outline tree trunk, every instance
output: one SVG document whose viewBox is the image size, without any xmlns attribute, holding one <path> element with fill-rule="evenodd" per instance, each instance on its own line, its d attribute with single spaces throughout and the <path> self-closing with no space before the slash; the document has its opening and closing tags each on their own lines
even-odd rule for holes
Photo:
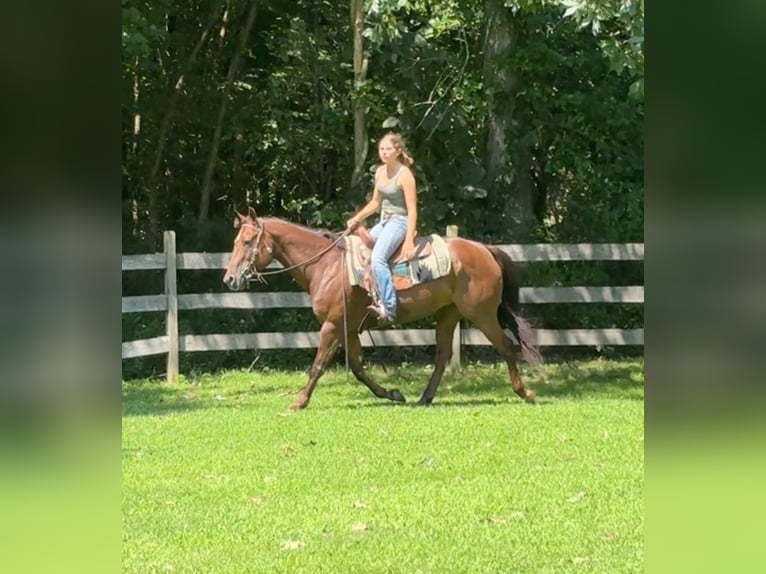
<svg viewBox="0 0 766 574">
<path fill-rule="evenodd" d="M 519 217 L 519 240 L 532 239 L 531 233 L 539 220 L 537 216 L 538 191 L 533 175 L 533 156 L 532 152 L 536 131 L 533 130 L 518 140 L 514 148 L 513 154 L 515 158 L 514 171 L 514 178 L 511 188 L 512 196 L 515 200 L 513 206 L 520 210 Z"/>
<path fill-rule="evenodd" d="M 256 2 L 253 0 L 244 26 L 240 35 L 238 44 L 228 70 L 222 92 L 222 97 L 207 163 L 200 195 L 199 224 L 205 224 L 208 219 L 213 176 L 218 159 L 218 154 L 226 109 L 228 100 L 241 57 L 244 51 L 255 20 L 256 12 Z"/>
<path fill-rule="evenodd" d="M 363 0 L 351 0 L 350 4 L 353 39 L 353 58 L 354 76 L 353 99 L 354 135 L 354 168 L 351 179 L 349 192 L 352 198 L 358 190 L 365 172 L 365 162 L 368 150 L 367 133 L 365 119 L 365 105 L 360 93 L 363 84 L 366 79 L 368 60 L 364 55 L 363 46 Z"/>
<path fill-rule="evenodd" d="M 132 143 L 130 147 L 130 152 L 131 161 L 135 163 L 139 150 L 139 139 L 141 128 L 141 115 L 139 109 L 140 83 L 139 76 L 139 59 L 137 56 L 134 63 L 136 71 L 133 80 L 134 111 L 133 118 Z M 135 195 L 136 191 L 134 190 L 134 197 L 132 201 L 131 219 L 132 227 L 132 234 L 135 238 L 139 236 L 139 214 L 138 203 Z M 148 201 L 151 205 L 151 196 Z"/>
<path fill-rule="evenodd" d="M 326 133 L 326 125 L 325 114 L 320 113 L 324 106 L 324 97 L 322 71 L 316 58 L 312 63 L 311 69 L 313 100 L 313 106 L 319 118 L 318 132 L 320 136 L 313 146 L 313 163 L 315 174 L 315 181 L 316 195 L 326 202 L 332 200 L 332 176 L 327 168 L 328 164 L 326 155 L 327 149 L 322 141 Z M 319 13 L 313 11 L 312 18 L 312 32 L 318 39 L 323 31 L 319 19 Z"/>
<path fill-rule="evenodd" d="M 488 108 L 488 127 L 486 147 L 486 176 L 491 206 L 505 210 L 509 218 L 509 226 L 520 239 L 528 233 L 533 216 L 531 196 L 531 177 L 525 177 L 531 165 L 531 157 L 523 152 L 530 149 L 523 144 L 513 145 L 508 142 L 515 111 L 514 104 L 519 82 L 518 77 L 507 61 L 515 48 L 518 35 L 511 13 L 504 5 L 502 0 L 486 0 L 485 4 L 483 45 L 484 51 L 483 71 L 485 96 Z"/>
<path fill-rule="evenodd" d="M 158 240 L 158 224 L 157 201 L 159 190 L 156 184 L 163 158 L 165 148 L 172 125 L 172 121 L 185 76 L 189 71 L 194 63 L 198 54 L 208 39 L 210 31 L 216 20 L 222 6 L 214 7 L 199 39 L 189 55 L 180 75 L 175 83 L 170 94 L 167 107 L 161 123 L 157 139 L 157 146 L 147 180 L 146 188 L 148 192 L 148 206 L 150 223 L 149 240 L 153 244 Z"/>
<path fill-rule="evenodd" d="M 488 183 L 493 186 L 504 173 L 504 167 L 508 162 L 508 154 L 507 135 L 513 115 L 513 96 L 518 81 L 505 61 L 515 46 L 516 34 L 510 15 L 501 0 L 486 0 L 484 19 L 484 59 L 483 66 L 484 88 L 488 109 L 488 129 L 486 149 L 486 166 Z"/>
</svg>

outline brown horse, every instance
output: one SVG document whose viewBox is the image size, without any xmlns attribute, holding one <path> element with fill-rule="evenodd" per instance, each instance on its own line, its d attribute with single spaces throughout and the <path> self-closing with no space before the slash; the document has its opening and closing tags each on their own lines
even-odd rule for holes
<svg viewBox="0 0 766 574">
<path fill-rule="evenodd" d="M 406 402 L 399 390 L 387 390 L 370 379 L 363 368 L 359 331 L 378 320 L 369 316 L 370 297 L 364 289 L 350 284 L 343 262 L 344 249 L 341 235 L 335 236 L 275 218 L 258 218 L 251 206 L 247 215 L 237 214 L 234 227 L 239 228 L 223 281 L 231 290 L 241 290 L 275 258 L 302 288 L 309 293 L 313 311 L 321 325 L 319 345 L 306 384 L 290 409 L 297 410 L 307 406 L 319 378 L 340 345 L 346 343 L 349 363 L 355 377 L 367 386 L 376 397 Z M 523 357 L 532 364 L 540 362 L 540 355 L 532 339 L 533 333 L 527 322 L 518 315 L 519 288 L 511 258 L 500 249 L 461 238 L 447 238 L 452 265 L 449 275 L 398 292 L 397 322 L 405 323 L 433 315 L 436 319 L 436 354 L 435 367 L 428 384 L 417 404 L 426 406 L 431 404 L 452 351 L 453 332 L 461 318 L 469 319 L 481 330 L 506 361 L 513 390 L 527 402 L 534 402 L 534 393 L 523 385 L 517 367 L 513 343 L 502 329 L 508 327 L 520 343 Z"/>
</svg>

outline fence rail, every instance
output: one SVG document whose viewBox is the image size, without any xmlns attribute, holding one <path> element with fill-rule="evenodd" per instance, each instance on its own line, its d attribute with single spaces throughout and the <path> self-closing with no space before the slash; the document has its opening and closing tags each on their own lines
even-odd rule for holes
<svg viewBox="0 0 766 574">
<path fill-rule="evenodd" d="M 199 309 L 235 309 L 310 308 L 310 297 L 304 292 L 177 294 L 177 275 L 179 270 L 205 270 L 226 268 L 229 253 L 175 253 L 175 233 L 167 230 L 164 235 L 164 253 L 122 256 L 122 271 L 165 270 L 165 294 L 122 297 L 122 313 L 166 312 L 166 335 L 122 343 L 122 358 L 127 359 L 159 354 L 168 354 L 167 379 L 171 380 L 178 375 L 178 352 L 220 351 L 254 349 L 315 348 L 318 344 L 318 332 L 182 335 L 178 334 L 178 312 Z M 643 261 L 644 245 L 640 243 L 621 244 L 573 244 L 497 245 L 517 262 L 565 261 Z M 644 286 L 576 286 L 572 287 L 521 287 L 520 302 L 530 304 L 581 303 L 617 303 L 644 304 Z M 644 345 L 644 329 L 572 329 L 550 330 L 541 329 L 536 332 L 539 346 L 579 346 Z M 435 344 L 434 329 L 394 329 L 390 330 L 375 330 L 372 336 L 366 332 L 361 335 L 362 346 L 422 346 Z M 482 332 L 476 329 L 462 329 L 458 328 L 455 337 L 453 365 L 459 365 L 459 345 L 490 345 Z M 282 267 L 275 261 L 269 268 L 277 269 Z M 457 235 L 454 226 L 446 234 Z"/>
</svg>

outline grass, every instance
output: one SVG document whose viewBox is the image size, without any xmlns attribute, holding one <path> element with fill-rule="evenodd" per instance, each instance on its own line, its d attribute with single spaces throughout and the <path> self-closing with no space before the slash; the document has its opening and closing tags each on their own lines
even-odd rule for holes
<svg viewBox="0 0 766 574">
<path fill-rule="evenodd" d="M 524 382 L 538 393 L 538 405 L 526 405 L 511 391 L 504 366 L 473 364 L 454 374 L 447 374 L 430 409 L 410 408 L 378 400 L 341 369 L 324 375 L 307 410 L 287 416 L 286 409 L 306 379 L 303 373 L 267 372 L 228 372 L 167 385 L 145 380 L 123 383 L 123 571 L 128 573 L 361 572 L 443 573 L 448 572 L 643 572 L 643 364 L 642 360 L 580 362 L 523 369 Z M 422 366 L 404 366 L 384 372 L 376 366 L 370 372 L 383 386 L 399 388 L 412 403 L 422 392 L 430 371 Z"/>
</svg>

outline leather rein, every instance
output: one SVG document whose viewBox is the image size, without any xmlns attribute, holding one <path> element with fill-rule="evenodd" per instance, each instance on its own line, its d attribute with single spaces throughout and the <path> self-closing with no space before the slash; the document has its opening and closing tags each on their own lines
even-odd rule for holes
<svg viewBox="0 0 766 574">
<path fill-rule="evenodd" d="M 262 238 L 265 228 L 261 223 L 257 226 L 243 222 L 240 227 L 248 227 L 258 232 L 255 241 L 255 245 L 253 249 L 244 275 L 247 281 L 257 281 L 262 283 L 266 283 L 264 276 L 276 275 L 294 270 L 320 259 L 324 255 L 339 244 L 350 233 L 349 229 L 344 230 L 336 240 L 332 242 L 329 246 L 302 262 L 286 267 L 277 270 L 260 272 L 255 268 L 255 254 L 261 250 Z M 267 253 L 272 254 L 272 247 L 265 246 Z"/>
</svg>

